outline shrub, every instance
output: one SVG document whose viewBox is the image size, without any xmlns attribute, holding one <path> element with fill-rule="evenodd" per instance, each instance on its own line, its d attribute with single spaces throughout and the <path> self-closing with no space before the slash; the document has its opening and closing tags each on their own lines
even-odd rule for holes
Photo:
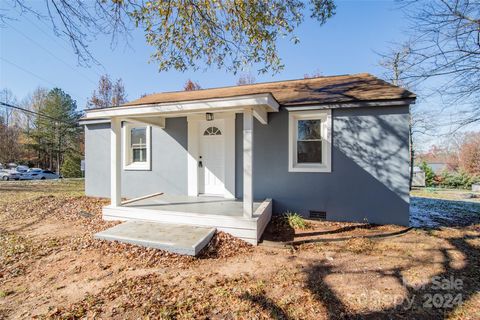
<svg viewBox="0 0 480 320">
<path fill-rule="evenodd" d="M 307 223 L 303 217 L 296 213 L 288 212 L 287 211 L 284 215 L 285 219 L 287 223 L 291 228 L 298 229 L 305 229 L 309 228 L 309 224 Z"/>
<path fill-rule="evenodd" d="M 437 183 L 435 179 L 436 177 L 434 172 L 431 167 L 429 167 L 427 163 L 424 161 L 423 160 L 419 167 L 424 171 L 425 175 L 425 183 L 427 187 L 431 187 L 436 185 Z"/>
<path fill-rule="evenodd" d="M 72 153 L 68 153 L 66 156 L 62 166 L 61 169 L 62 176 L 66 178 L 77 178 L 82 177 L 81 164 L 81 156 L 77 154 Z"/>
<path fill-rule="evenodd" d="M 445 171 L 440 175 L 439 184 L 440 186 L 448 188 L 458 188 L 471 189 L 472 184 L 476 183 L 480 180 L 480 176 L 470 175 L 466 171 L 454 172 L 449 172 Z"/>
</svg>

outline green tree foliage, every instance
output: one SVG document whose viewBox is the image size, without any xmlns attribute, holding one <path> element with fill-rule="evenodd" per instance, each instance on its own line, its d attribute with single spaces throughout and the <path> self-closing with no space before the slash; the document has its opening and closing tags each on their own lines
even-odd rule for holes
<svg viewBox="0 0 480 320">
<path fill-rule="evenodd" d="M 425 183 L 427 187 L 435 186 L 435 174 L 433 170 L 428 165 L 424 160 L 419 166 L 425 174 Z"/>
<path fill-rule="evenodd" d="M 260 72 L 277 72 L 284 67 L 278 54 L 277 43 L 278 38 L 288 37 L 294 43 L 298 43 L 299 39 L 294 33 L 307 16 L 322 25 L 335 14 L 334 0 L 223 0 L 144 1 L 94 0 L 89 1 L 69 0 L 45 1 L 45 7 L 32 5 L 27 0 L 9 0 L 13 3 L 0 13 L 0 19 L 8 18 L 10 11 L 20 9 L 22 13 L 32 14 L 39 18 L 49 19 L 57 34 L 67 36 L 81 63 L 97 62 L 89 48 L 89 42 L 93 40 L 100 34 L 112 36 L 112 46 L 117 43 L 119 36 L 123 36 L 128 42 L 132 21 L 145 35 L 146 42 L 153 47 L 152 61 L 157 62 L 160 72 L 172 69 L 183 71 L 190 68 L 197 69 L 203 65 L 216 67 L 235 72 L 240 71 L 243 66 L 257 64 Z"/>
<path fill-rule="evenodd" d="M 43 104 L 38 107 L 38 112 L 49 117 L 38 116 L 34 119 L 32 128 L 29 135 L 32 140 L 30 145 L 37 153 L 39 165 L 50 168 L 52 170 L 57 170 L 61 167 L 64 153 L 71 150 L 78 150 L 79 138 L 80 130 L 77 124 L 80 115 L 77 111 L 76 102 L 67 94 L 59 88 L 53 88 L 46 96 Z"/>
<path fill-rule="evenodd" d="M 81 164 L 82 157 L 78 154 L 74 152 L 68 152 L 65 157 L 64 161 L 62 165 L 61 170 L 62 177 L 67 178 L 78 178 L 82 177 Z"/>
<path fill-rule="evenodd" d="M 465 171 L 462 170 L 458 172 L 453 172 L 445 171 L 440 174 L 437 178 L 438 186 L 448 188 L 457 188 L 470 189 L 473 183 L 480 183 L 480 176 L 472 175 Z"/>
<path fill-rule="evenodd" d="M 277 51 L 276 40 L 281 37 L 288 36 L 294 44 L 300 40 L 294 34 L 295 29 L 303 22 L 307 6 L 309 6 L 310 17 L 323 24 L 335 13 L 335 6 L 333 0 L 312 0 L 308 2 L 293 0 L 281 0 L 259 1 L 255 0 L 241 1 L 227 1 L 204 0 L 200 1 L 158 1 L 146 2 L 144 6 L 134 9 L 131 15 L 134 19 L 137 26 L 142 26 L 145 31 L 146 41 L 157 50 L 151 58 L 158 63 L 160 71 L 168 70 L 173 68 L 182 71 L 192 68 L 197 69 L 202 64 L 224 68 L 230 71 L 237 72 L 244 66 L 254 63 L 259 63 L 263 64 L 259 71 L 263 73 L 269 71 L 277 72 L 282 69 L 283 65 Z"/>
</svg>

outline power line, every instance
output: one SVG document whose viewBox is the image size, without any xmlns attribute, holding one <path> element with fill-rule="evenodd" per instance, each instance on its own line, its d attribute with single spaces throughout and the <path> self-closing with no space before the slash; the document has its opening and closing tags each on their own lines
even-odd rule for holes
<svg viewBox="0 0 480 320">
<path fill-rule="evenodd" d="M 31 24 L 36 27 L 37 31 L 38 30 L 53 41 L 61 48 L 67 53 L 72 53 L 71 47 L 67 48 L 66 43 L 68 43 L 67 40 L 66 40 L 59 35 L 55 36 L 55 37 L 51 35 L 51 34 L 44 30 L 38 25 L 26 16 L 24 16 L 24 19 L 28 21 Z M 100 72 L 103 74 L 107 73 L 106 69 L 102 63 L 98 61 L 98 64 L 94 63 L 92 64 L 91 69 L 89 65 L 88 67 L 90 68 L 83 68 L 85 69 L 92 72 L 97 76 L 101 76 Z M 48 28 L 48 25 L 43 21 L 39 19 L 38 22 L 39 22 L 44 26 Z"/>
<path fill-rule="evenodd" d="M 40 48 L 49 54 L 56 59 L 61 62 L 74 71 L 90 82 L 95 85 L 97 85 L 97 83 L 88 77 L 84 74 L 80 72 L 75 68 L 62 59 L 57 56 L 49 50 L 44 47 L 36 41 L 31 38 L 27 35 L 10 24 L 6 23 L 5 24 L 7 25 L 15 31 Z"/>
<path fill-rule="evenodd" d="M 36 115 L 49 119 L 53 121 L 58 122 L 72 126 L 74 126 L 72 124 L 56 118 L 50 116 L 42 113 L 30 110 L 20 107 L 9 104 L 8 103 L 0 102 L 0 105 L 10 108 L 19 110 L 23 112 L 28 113 L 35 115 Z"/>
<path fill-rule="evenodd" d="M 29 74 L 37 78 L 38 79 L 50 84 L 51 85 L 54 87 L 60 87 L 59 85 L 52 82 L 30 71 L 8 60 L 0 56 L 0 60 L 2 60 L 7 63 Z M 72 92 L 77 95 L 76 96 L 80 97 L 83 96 L 78 94 L 74 92 Z"/>
<path fill-rule="evenodd" d="M 2 60 L 10 64 L 27 73 L 43 81 L 48 83 L 54 87 L 58 86 L 57 85 L 46 79 L 42 77 L 37 75 L 30 71 L 8 60 L 2 57 L 0 57 L 0 60 Z"/>
</svg>

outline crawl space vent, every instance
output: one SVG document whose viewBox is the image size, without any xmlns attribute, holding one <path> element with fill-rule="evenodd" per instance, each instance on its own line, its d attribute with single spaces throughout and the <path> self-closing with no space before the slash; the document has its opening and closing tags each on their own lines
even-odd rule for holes
<svg viewBox="0 0 480 320">
<path fill-rule="evenodd" d="M 326 220 L 326 212 L 324 211 L 316 211 L 310 210 L 310 217 L 311 219 Z"/>
</svg>

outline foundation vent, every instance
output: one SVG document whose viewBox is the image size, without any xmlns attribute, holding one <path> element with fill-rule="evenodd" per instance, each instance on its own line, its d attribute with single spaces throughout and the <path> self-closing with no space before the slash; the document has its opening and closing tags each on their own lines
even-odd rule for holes
<svg viewBox="0 0 480 320">
<path fill-rule="evenodd" d="M 327 216 L 325 211 L 318 211 L 310 210 L 310 217 L 311 219 L 326 220 Z"/>
</svg>

